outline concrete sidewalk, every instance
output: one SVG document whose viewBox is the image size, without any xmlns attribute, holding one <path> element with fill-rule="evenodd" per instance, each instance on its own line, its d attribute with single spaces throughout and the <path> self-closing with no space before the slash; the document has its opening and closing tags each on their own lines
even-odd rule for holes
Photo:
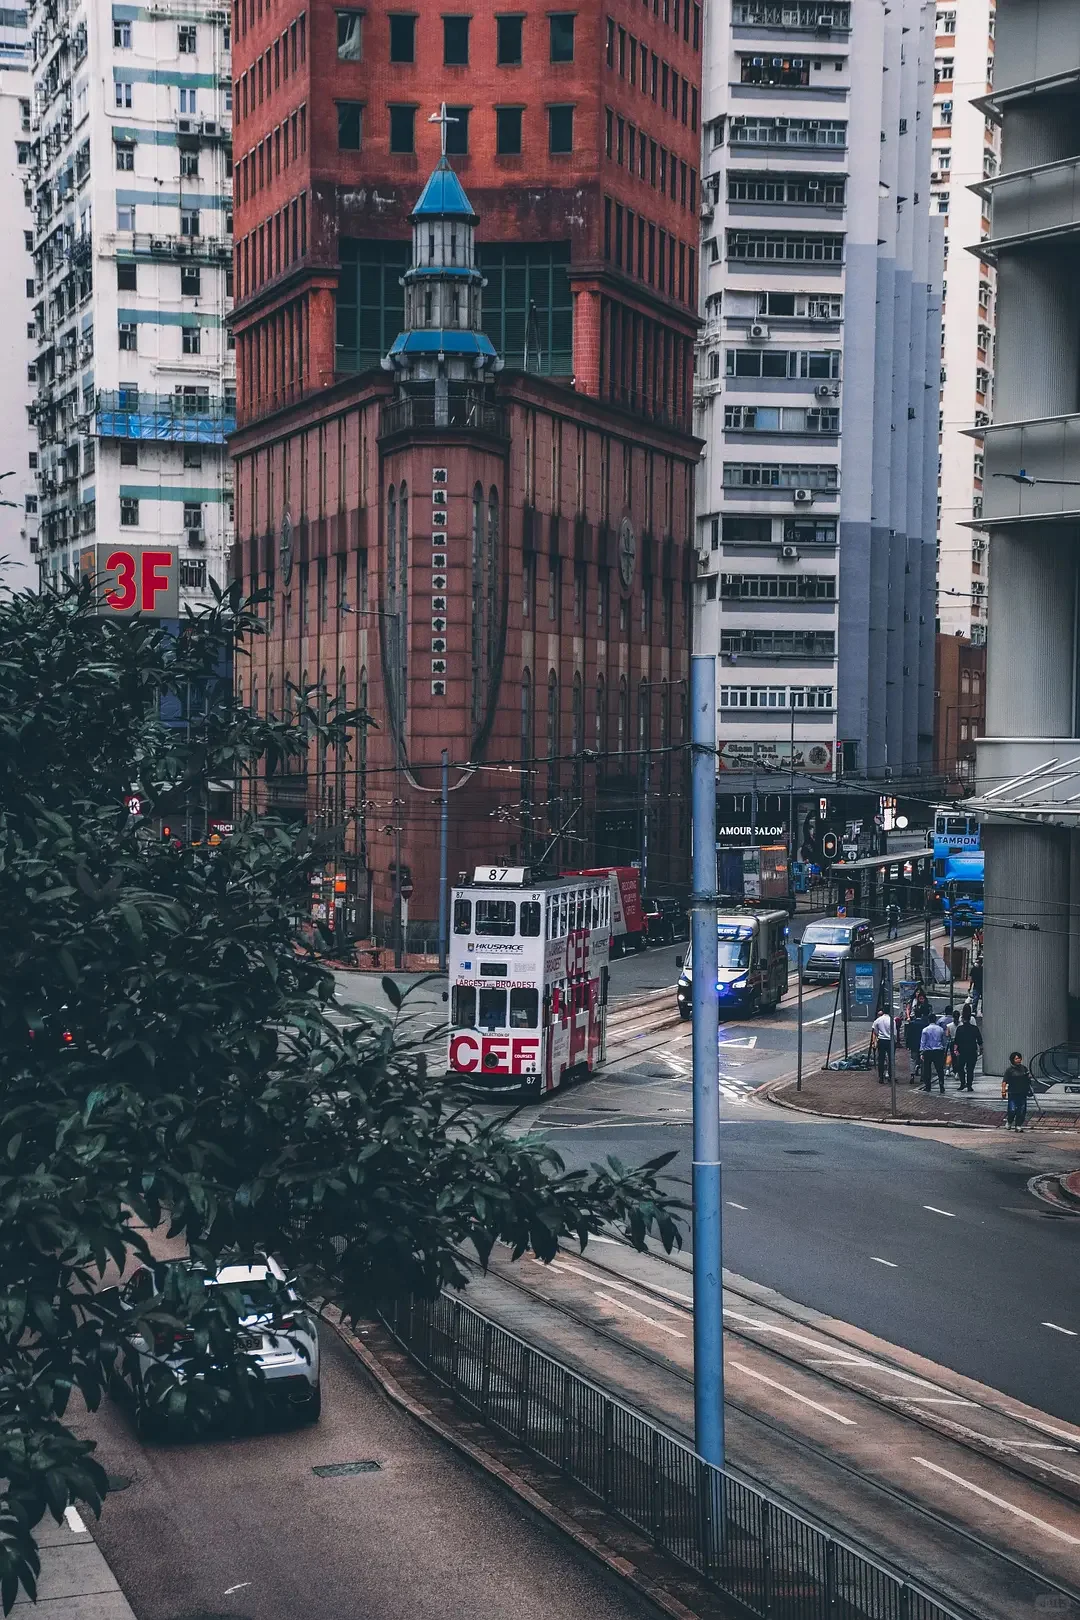
<svg viewBox="0 0 1080 1620">
<path fill-rule="evenodd" d="M 28 1619 L 31 1613 L 45 1620 L 135 1620 L 135 1615 L 103 1554 L 94 1541 L 77 1509 L 68 1508 L 64 1523 L 58 1526 L 48 1515 L 34 1532 L 41 1552 L 41 1572 L 36 1606 L 21 1590 L 14 1606 Z"/>
</svg>

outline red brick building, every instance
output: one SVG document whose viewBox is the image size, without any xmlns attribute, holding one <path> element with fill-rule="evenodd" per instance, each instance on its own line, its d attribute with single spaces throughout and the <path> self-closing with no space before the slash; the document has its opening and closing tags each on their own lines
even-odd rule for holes
<svg viewBox="0 0 1080 1620">
<path fill-rule="evenodd" d="M 973 644 L 966 636 L 938 634 L 936 638 L 935 667 L 935 773 L 968 789 L 973 785 L 977 738 L 985 734 L 986 697 L 986 646 Z"/>
<path fill-rule="evenodd" d="M 696 326 L 700 8 L 683 0 L 473 16 L 465 10 L 384 12 L 242 1 L 236 13 L 234 68 L 238 387 L 236 573 L 274 595 L 267 637 L 241 678 L 250 704 L 279 709 L 285 684 L 320 679 L 378 722 L 348 759 L 311 758 L 306 770 L 259 785 L 258 798 L 336 831 L 364 927 L 369 874 L 374 926 L 385 934 L 393 909 L 390 862 L 411 867 L 416 943 L 435 934 L 439 754 L 451 756 L 450 873 L 495 859 L 580 865 L 647 855 L 651 887 L 683 886 L 688 864 L 685 703 L 693 563 L 693 470 L 701 448 L 690 432 L 692 351 Z M 443 131 L 453 173 L 438 166 Z M 428 122 L 445 99 L 448 123 Z"/>
</svg>

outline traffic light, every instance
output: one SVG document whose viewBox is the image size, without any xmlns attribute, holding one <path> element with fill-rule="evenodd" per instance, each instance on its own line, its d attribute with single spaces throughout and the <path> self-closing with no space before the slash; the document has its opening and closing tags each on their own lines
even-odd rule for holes
<svg viewBox="0 0 1080 1620">
<path fill-rule="evenodd" d="M 821 842 L 823 860 L 832 861 L 836 859 L 839 847 L 838 837 L 835 832 L 827 831 L 823 834 Z"/>
<path fill-rule="evenodd" d="M 170 843 L 172 838 L 171 828 L 166 825 L 162 827 L 160 837 L 162 843 Z"/>
<path fill-rule="evenodd" d="M 397 863 L 392 861 L 389 865 L 389 874 L 394 891 L 400 894 L 402 898 L 407 899 L 413 894 L 413 884 L 410 867 L 405 863 L 401 863 L 400 870 Z"/>
</svg>

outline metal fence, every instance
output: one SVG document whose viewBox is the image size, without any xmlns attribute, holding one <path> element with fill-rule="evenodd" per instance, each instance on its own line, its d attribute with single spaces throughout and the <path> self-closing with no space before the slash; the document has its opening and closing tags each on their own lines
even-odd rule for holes
<svg viewBox="0 0 1080 1620">
<path fill-rule="evenodd" d="M 396 1302 L 383 1316 L 388 1329 L 415 1359 L 487 1423 L 550 1464 L 730 1600 L 740 1613 L 765 1620 L 956 1620 L 955 1611 L 750 1486 L 703 1462 L 690 1448 L 576 1374 L 453 1297 L 443 1295 L 434 1301 Z"/>
</svg>

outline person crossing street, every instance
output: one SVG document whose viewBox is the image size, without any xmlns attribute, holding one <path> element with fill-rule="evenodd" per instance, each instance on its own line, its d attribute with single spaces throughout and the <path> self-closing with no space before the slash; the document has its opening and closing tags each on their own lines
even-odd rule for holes
<svg viewBox="0 0 1080 1620">
<path fill-rule="evenodd" d="M 944 1081 L 946 1046 L 946 1031 L 938 1021 L 932 1021 L 924 1027 L 920 1039 L 920 1059 L 922 1071 L 922 1089 L 927 1093 L 931 1092 L 933 1076 L 937 1076 L 939 1092 L 944 1093 L 945 1087 Z"/>
<path fill-rule="evenodd" d="M 972 1009 L 968 1004 L 961 1009 L 960 1021 L 956 1027 L 952 1042 L 953 1066 L 959 1082 L 959 1090 L 972 1091 L 976 1062 L 983 1046 L 981 1033 L 972 1015 Z"/>
</svg>

